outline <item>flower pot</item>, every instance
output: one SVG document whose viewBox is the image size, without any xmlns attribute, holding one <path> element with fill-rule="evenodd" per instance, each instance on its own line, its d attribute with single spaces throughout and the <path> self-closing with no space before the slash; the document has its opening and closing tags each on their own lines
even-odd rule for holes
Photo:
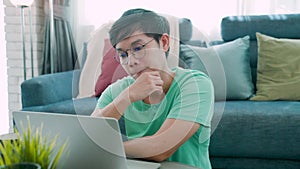
<svg viewBox="0 0 300 169">
<path fill-rule="evenodd" d="M 41 169 L 41 166 L 38 164 L 37 163 L 23 162 L 24 163 L 19 163 L 6 166 L 0 166 L 0 169 Z"/>
</svg>

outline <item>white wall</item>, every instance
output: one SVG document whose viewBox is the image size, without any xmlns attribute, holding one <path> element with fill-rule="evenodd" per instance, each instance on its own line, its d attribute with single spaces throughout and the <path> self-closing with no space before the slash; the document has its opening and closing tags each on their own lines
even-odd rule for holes
<svg viewBox="0 0 300 169">
<path fill-rule="evenodd" d="M 21 8 L 18 8 L 12 5 L 9 0 L 0 0 L 4 2 L 3 3 L 1 8 L 1 12 L 4 12 L 4 21 L 5 26 L 3 25 L 3 21 L 1 21 L 2 25 L 0 26 L 5 32 L 5 41 L 1 39 L 1 45 L 6 43 L 6 54 L 0 54 L 0 59 L 5 59 L 5 61 L 1 61 L 0 63 L 7 63 L 7 69 L 2 67 L 0 72 L 1 76 L 1 82 L 3 82 L 3 79 L 7 80 L 7 89 L 4 91 L 8 93 L 8 112 L 0 110 L 0 117 L 1 121 L 4 119 L 2 114 L 8 114 L 9 120 L 9 131 L 12 132 L 13 131 L 12 120 L 12 112 L 18 110 L 22 109 L 21 96 L 21 84 L 24 80 L 23 68 L 23 55 L 22 44 L 21 21 Z M 33 67 L 35 77 L 39 74 L 38 70 L 42 56 L 42 50 L 44 33 L 44 20 L 43 1 L 35 0 L 31 7 L 32 11 L 32 18 L 33 52 L 33 65 L 31 65 L 30 50 L 29 8 L 24 8 L 24 23 L 25 28 L 24 33 L 25 38 L 26 64 L 26 79 L 30 79 L 32 75 L 31 70 L 32 66 Z M 7 78 L 2 78 L 4 70 L 7 70 Z M 3 93 L 1 89 L 1 98 L 4 97 Z M 0 51 L 0 52 L 5 51 L 5 49 Z M 1 99 L 1 104 L 3 103 Z M 0 32 L 3 33 L 3 30 Z M 2 122 L 0 123 L 2 126 Z"/>
<path fill-rule="evenodd" d="M 3 1 L 1 1 L 0 4 L 0 51 L 0 80 L 1 78 L 0 87 L 0 91 L 1 95 L 0 100 L 0 134 L 4 134 L 9 132 L 9 119 L 8 102 L 8 98 L 7 79 L 7 67 L 6 48 L 5 38 L 4 27 L 4 8 Z"/>
</svg>

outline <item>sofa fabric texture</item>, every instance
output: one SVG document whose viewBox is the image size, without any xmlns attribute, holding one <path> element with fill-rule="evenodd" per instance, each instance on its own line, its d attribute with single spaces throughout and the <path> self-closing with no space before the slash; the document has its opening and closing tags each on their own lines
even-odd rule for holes
<svg viewBox="0 0 300 169">
<path fill-rule="evenodd" d="M 276 38 L 300 39 L 300 14 L 282 14 L 278 15 L 229 16 L 222 19 L 221 30 L 223 42 L 209 42 L 209 44 L 221 45 L 233 43 L 238 39 L 249 36 L 249 45 L 245 60 L 233 62 L 227 70 L 232 71 L 240 76 L 249 75 L 247 82 L 242 81 L 238 84 L 248 89 L 246 94 L 230 99 L 229 94 L 228 99 L 215 102 L 215 108 L 212 123 L 212 129 L 210 145 L 210 157 L 213 168 L 232 169 L 280 169 L 284 168 L 295 169 L 299 169 L 300 165 L 300 104 L 299 99 L 291 100 L 275 100 L 255 101 L 251 100 L 250 93 L 255 95 L 257 91 L 257 67 L 259 58 L 257 41 L 256 36 L 257 32 Z M 73 99 L 78 93 L 78 80 L 80 76 L 81 70 L 73 71 L 40 76 L 35 78 L 24 81 L 21 86 L 23 110 L 59 113 L 78 114 L 89 115 L 95 108 L 97 97 L 91 97 L 79 99 Z M 195 68 L 200 69 L 208 66 L 199 61 L 200 50 L 209 50 L 210 46 L 203 43 L 203 39 L 187 39 L 183 38 L 180 51 L 180 66 L 188 68 Z M 244 64 L 248 62 L 249 68 L 247 73 L 237 68 L 237 64 Z M 240 87 L 226 93 L 233 94 L 242 91 Z M 231 58 L 224 56 L 224 51 L 220 50 L 219 56 L 226 60 Z M 122 132 L 126 132 L 122 126 L 123 122 L 120 120 L 120 124 Z M 252 87 L 249 87 L 248 80 L 252 82 Z M 232 80 L 225 76 L 227 81 Z M 191 23 L 191 20 L 184 23 Z M 233 86 L 227 84 L 229 88 Z M 181 29 L 180 32 L 185 31 Z"/>
</svg>

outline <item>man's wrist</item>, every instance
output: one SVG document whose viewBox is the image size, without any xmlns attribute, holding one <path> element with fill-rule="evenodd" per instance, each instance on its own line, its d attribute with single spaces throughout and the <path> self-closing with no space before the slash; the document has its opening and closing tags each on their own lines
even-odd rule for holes
<svg viewBox="0 0 300 169">
<path fill-rule="evenodd" d="M 133 98 L 135 97 L 131 94 L 133 94 L 131 91 L 131 86 L 129 86 L 126 90 L 128 98 L 128 99 L 130 102 L 131 103 L 137 101 Z"/>
<path fill-rule="evenodd" d="M 121 92 L 119 96 L 114 99 L 113 103 L 118 112 L 122 115 L 123 115 L 128 106 L 131 105 L 132 101 L 131 103 L 131 99 L 129 95 L 129 90 L 127 87 L 127 89 Z"/>
</svg>

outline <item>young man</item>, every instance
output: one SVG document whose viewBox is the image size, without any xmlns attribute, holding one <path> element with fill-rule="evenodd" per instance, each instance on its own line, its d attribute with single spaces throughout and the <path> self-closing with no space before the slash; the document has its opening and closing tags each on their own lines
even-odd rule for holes
<svg viewBox="0 0 300 169">
<path fill-rule="evenodd" d="M 130 76 L 122 79 L 109 86 L 102 94 L 99 99 L 98 104 L 92 116 L 100 116 L 111 117 L 119 119 L 123 116 L 125 120 L 126 133 L 129 141 L 124 142 L 125 152 L 128 157 L 141 158 L 160 162 L 166 160 L 179 162 L 201 168 L 206 169 L 211 169 L 208 152 L 210 133 L 210 125 L 213 111 L 214 95 L 213 86 L 210 79 L 203 73 L 198 71 L 178 68 L 171 70 L 167 64 L 167 58 L 170 42 L 168 21 L 163 17 L 151 11 L 140 9 L 132 9 L 125 12 L 114 24 L 109 32 L 111 42 L 117 52 L 116 60 L 120 62 L 125 70 Z"/>
</svg>

